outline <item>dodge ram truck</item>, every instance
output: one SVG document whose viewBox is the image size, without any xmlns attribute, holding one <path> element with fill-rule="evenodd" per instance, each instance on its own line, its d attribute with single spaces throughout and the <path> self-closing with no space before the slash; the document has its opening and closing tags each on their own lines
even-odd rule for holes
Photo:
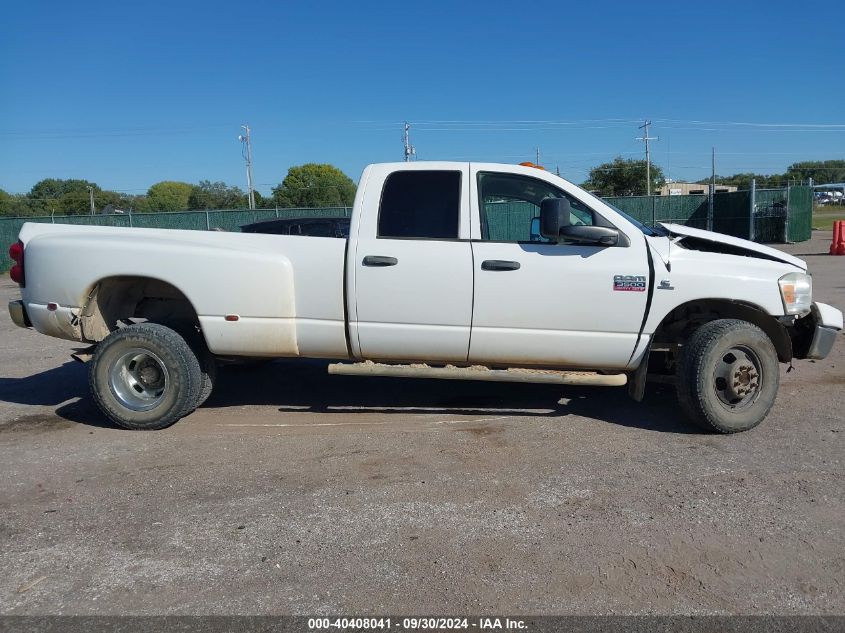
<svg viewBox="0 0 845 633">
<path fill-rule="evenodd" d="M 844 323 L 841 311 L 812 299 L 812 280 L 802 260 L 769 247 L 725 235 L 668 223 L 650 228 L 566 180 L 533 166 L 446 162 L 370 164 L 360 178 L 347 238 L 26 223 L 11 248 L 11 278 L 20 285 L 21 299 L 8 305 L 13 322 L 45 334 L 90 345 L 76 357 L 88 361 L 92 398 L 113 422 L 128 429 L 160 429 L 194 411 L 212 393 L 218 361 L 239 358 L 304 357 L 334 359 L 330 373 L 570 384 L 625 385 L 635 400 L 642 400 L 646 381 L 675 384 L 681 409 L 698 425 L 727 434 L 759 425 L 773 406 L 780 379 L 779 363 L 826 357 Z"/>
</svg>

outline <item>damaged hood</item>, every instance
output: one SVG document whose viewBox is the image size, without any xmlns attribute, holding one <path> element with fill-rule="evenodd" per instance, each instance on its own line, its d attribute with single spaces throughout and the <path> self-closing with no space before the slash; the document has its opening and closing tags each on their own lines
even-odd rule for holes
<svg viewBox="0 0 845 633">
<path fill-rule="evenodd" d="M 691 250 L 706 250 L 712 252 L 723 252 L 727 254 L 755 257 L 783 262 L 797 267 L 806 272 L 807 264 L 803 260 L 773 248 L 747 240 L 727 235 L 681 225 L 660 223 L 660 225 L 668 231 L 672 237 L 679 238 L 680 245 Z M 704 248 L 696 249 L 695 242 L 701 243 Z"/>
</svg>

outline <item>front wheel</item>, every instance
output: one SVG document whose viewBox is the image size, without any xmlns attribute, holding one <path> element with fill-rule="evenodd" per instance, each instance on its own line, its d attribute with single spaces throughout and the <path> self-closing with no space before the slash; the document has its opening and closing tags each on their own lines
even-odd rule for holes
<svg viewBox="0 0 845 633">
<path fill-rule="evenodd" d="M 720 319 L 704 324 L 696 330 L 682 348 L 677 366 L 677 389 L 681 408 L 692 421 L 706 429 L 726 433 L 734 433 L 748 430 L 758 425 L 768 414 L 774 403 L 779 385 L 779 368 L 776 350 L 768 336 L 758 327 L 748 322 L 734 319 Z"/>
<path fill-rule="evenodd" d="M 98 345 L 90 367 L 89 382 L 94 400 L 107 417 L 120 426 L 134 430 L 148 430 L 161 429 L 171 425 L 195 408 L 204 381 L 198 359 L 184 338 L 175 331 L 160 324 L 143 323 L 124 327 L 110 334 Z"/>
</svg>

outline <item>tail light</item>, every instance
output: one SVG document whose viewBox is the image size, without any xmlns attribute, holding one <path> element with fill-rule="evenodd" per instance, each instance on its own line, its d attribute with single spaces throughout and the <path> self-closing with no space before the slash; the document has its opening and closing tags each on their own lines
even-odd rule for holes
<svg viewBox="0 0 845 633">
<path fill-rule="evenodd" d="M 14 263 L 9 272 L 10 277 L 14 282 L 18 283 L 21 287 L 25 287 L 24 254 L 24 247 L 22 242 L 18 241 L 10 246 L 9 251 L 9 256 L 13 261 Z"/>
</svg>

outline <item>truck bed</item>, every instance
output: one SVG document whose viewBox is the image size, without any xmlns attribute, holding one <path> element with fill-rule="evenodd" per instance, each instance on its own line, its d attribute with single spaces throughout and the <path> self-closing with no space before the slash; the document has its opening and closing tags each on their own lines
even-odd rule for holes
<svg viewBox="0 0 845 633">
<path fill-rule="evenodd" d="M 216 354 L 263 356 L 296 356 L 347 357 L 343 296 L 345 240 L 317 237 L 26 223 L 19 234 L 25 245 L 27 276 L 32 282 L 22 289 L 22 296 L 35 328 L 43 333 L 70 339 L 76 338 L 72 325 L 95 286 L 104 279 L 128 277 L 158 280 L 171 285 L 188 299 L 198 315 L 209 348 Z M 46 310 L 51 302 L 59 308 Z"/>
</svg>

